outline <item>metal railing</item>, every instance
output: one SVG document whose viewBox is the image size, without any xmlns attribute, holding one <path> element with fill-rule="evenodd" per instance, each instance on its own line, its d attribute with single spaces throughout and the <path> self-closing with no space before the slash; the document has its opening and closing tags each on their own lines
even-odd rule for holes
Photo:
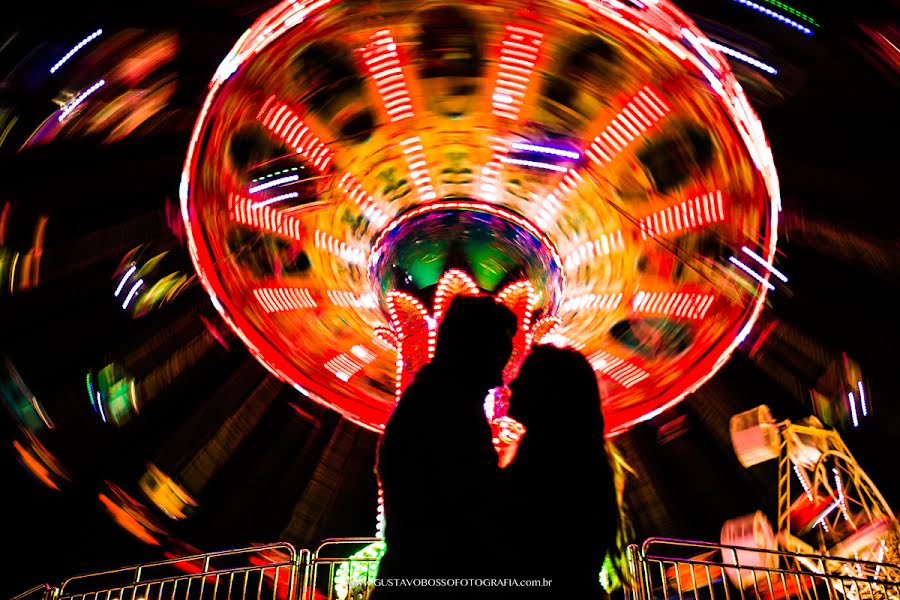
<svg viewBox="0 0 900 600">
<path fill-rule="evenodd" d="M 379 548 L 383 550 L 383 538 L 342 538 L 325 540 L 312 555 L 305 571 L 304 583 L 300 600 L 364 600 L 373 589 L 380 557 Z"/>
<path fill-rule="evenodd" d="M 57 588 L 42 584 L 18 595 L 12 600 L 350 600 L 365 600 L 373 588 L 383 544 L 380 538 L 342 538 L 326 540 L 312 554 L 307 550 L 296 551 L 290 544 L 283 543 L 183 557 L 73 577 Z M 626 590 L 626 600 L 900 600 L 900 566 L 894 564 L 664 538 L 650 538 L 641 546 L 628 546 L 628 577 L 632 583 Z"/>
<path fill-rule="evenodd" d="M 68 578 L 47 600 L 215 600 L 219 598 L 233 600 L 286 600 L 295 598 L 304 562 L 308 562 L 308 551 L 297 552 L 289 543 L 275 544 L 164 560 Z"/>
<path fill-rule="evenodd" d="M 632 544 L 629 548 L 629 569 L 634 584 L 628 594 L 632 600 L 900 600 L 900 565 L 817 555 L 723 545 L 713 543 L 651 538 L 640 547 Z"/>
</svg>

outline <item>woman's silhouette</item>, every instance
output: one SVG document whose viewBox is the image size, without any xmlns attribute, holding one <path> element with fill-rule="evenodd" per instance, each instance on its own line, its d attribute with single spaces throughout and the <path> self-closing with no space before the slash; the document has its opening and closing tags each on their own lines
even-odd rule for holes
<svg viewBox="0 0 900 600">
<path fill-rule="evenodd" d="M 439 328 L 434 359 L 419 371 L 398 402 L 388 420 L 379 445 L 376 470 L 384 493 L 386 550 L 380 564 L 374 598 L 456 598 L 479 593 L 475 588 L 422 587 L 396 584 L 401 579 L 490 577 L 491 557 L 488 548 L 499 477 L 498 459 L 483 406 L 489 389 L 502 385 L 502 371 L 511 354 L 517 319 L 514 313 L 488 296 L 457 296 L 450 304 Z M 387 579 L 396 580 L 389 588 Z"/>
<path fill-rule="evenodd" d="M 598 580 L 607 552 L 615 553 L 619 514 L 613 470 L 605 448 L 603 415 L 596 376 L 587 359 L 577 351 L 537 345 L 524 360 L 518 376 L 510 385 L 511 393 L 508 415 L 523 424 L 526 430 L 513 460 L 500 476 L 508 524 L 501 540 L 503 570 L 517 578 L 553 580 L 549 587 L 528 588 L 528 597 L 567 598 L 602 598 L 605 594 Z"/>
</svg>

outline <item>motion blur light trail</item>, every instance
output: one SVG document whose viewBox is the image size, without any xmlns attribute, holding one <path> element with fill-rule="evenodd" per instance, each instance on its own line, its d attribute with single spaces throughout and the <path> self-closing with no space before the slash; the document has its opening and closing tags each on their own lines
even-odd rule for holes
<svg viewBox="0 0 900 600">
<path fill-rule="evenodd" d="M 891 152 L 880 152 L 898 66 L 896 21 L 855 6 L 754 2 L 816 31 L 813 37 L 740 3 L 679 0 L 690 19 L 666 2 L 602 2 L 497 3 L 324 1 L 281 5 L 188 0 L 175 12 L 153 3 L 100 12 L 83 2 L 48 21 L 42 4 L 20 25 L 5 12 L 13 33 L 0 37 L 0 158 L 5 176 L 0 194 L 0 409 L 7 425 L 8 485 L 20 503 L 5 515 L 23 565 L 0 581 L 12 595 L 42 580 L 149 558 L 279 539 L 308 549 L 325 537 L 371 535 L 377 494 L 372 467 L 379 430 L 396 397 L 398 351 L 411 351 L 400 385 L 433 346 L 435 328 L 451 294 L 485 292 L 511 304 L 522 319 L 507 379 L 530 342 L 575 346 L 589 357 L 602 388 L 611 436 L 635 474 L 625 490 L 639 535 L 715 539 L 724 520 L 774 504 L 771 482 L 739 470 L 728 436 L 728 418 L 762 402 L 793 421 L 811 414 L 842 433 L 895 507 L 897 495 L 890 445 L 900 416 L 889 399 L 895 370 L 888 328 L 898 265 L 892 207 Z M 503 416 L 507 399 L 502 388 L 484 404 L 504 462 L 522 428 Z M 744 93 L 762 116 L 778 159 L 785 211 L 765 137 Z M 59 566 L 51 571 L 39 560 L 51 539 Z"/>
<path fill-rule="evenodd" d="M 392 293 L 430 307 L 441 275 L 455 269 L 473 277 L 480 291 L 494 294 L 518 280 L 534 288 L 533 319 L 558 318 L 559 325 L 546 340 L 574 345 L 592 358 L 602 387 L 609 434 L 616 434 L 680 401 L 721 367 L 757 317 L 765 299 L 770 271 L 735 263 L 744 247 L 772 265 L 780 200 L 776 173 L 762 128 L 724 58 L 687 17 L 667 1 L 631 6 L 594 2 L 500 3 L 504 11 L 468 4 L 393 3 L 378 7 L 323 0 L 303 3 L 284 2 L 260 17 L 226 57 L 213 79 L 190 143 L 180 193 L 190 252 L 201 281 L 224 319 L 271 373 L 363 427 L 379 431 L 394 403 L 397 351 L 377 342 L 379 330 L 403 338 L 400 322 L 389 317 Z M 375 295 L 377 306 L 333 301 Z M 364 362 L 347 353 L 352 347 L 364 349 Z M 613 304 L 575 299 L 615 297 Z M 402 361 L 423 362 L 405 350 Z"/>
</svg>

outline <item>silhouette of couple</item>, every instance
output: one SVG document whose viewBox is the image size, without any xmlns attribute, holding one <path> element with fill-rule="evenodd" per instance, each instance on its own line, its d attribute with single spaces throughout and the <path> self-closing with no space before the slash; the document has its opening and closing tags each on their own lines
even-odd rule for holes
<svg viewBox="0 0 900 600">
<path fill-rule="evenodd" d="M 573 350 L 537 345 L 523 362 L 519 375 L 512 383 L 508 414 L 527 428 L 513 461 L 501 470 L 483 404 L 488 391 L 503 384 L 502 371 L 510 356 L 517 321 L 513 313 L 489 296 L 456 296 L 440 324 L 434 359 L 420 370 L 401 397 L 388 420 L 379 445 L 376 470 L 384 493 L 386 551 L 379 566 L 378 581 L 371 598 L 378 600 L 401 598 L 603 598 L 598 579 L 606 552 L 614 547 L 619 520 L 612 470 L 605 451 L 603 418 L 596 378 L 587 358 Z M 526 587 L 499 580 L 539 580 L 540 586 Z"/>
</svg>

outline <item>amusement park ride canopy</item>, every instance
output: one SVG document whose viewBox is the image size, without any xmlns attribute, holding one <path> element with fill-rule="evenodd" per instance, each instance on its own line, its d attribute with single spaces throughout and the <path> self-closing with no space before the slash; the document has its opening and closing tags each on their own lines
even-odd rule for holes
<svg viewBox="0 0 900 600">
<path fill-rule="evenodd" d="M 181 204 L 192 260 L 216 308 L 262 364 L 283 381 L 362 426 L 379 432 L 413 366 L 425 363 L 442 304 L 454 293 L 489 293 L 506 299 L 520 317 L 517 361 L 532 343 L 551 343 L 579 348 L 595 366 L 610 436 L 675 404 L 714 375 L 752 326 L 768 293 L 780 203 L 777 178 L 763 130 L 725 59 L 686 16 L 666 0 L 454 3 L 410 2 L 373 3 L 321 1 L 281 2 L 249 28 L 218 68 L 193 133 L 181 183 Z"/>
</svg>

